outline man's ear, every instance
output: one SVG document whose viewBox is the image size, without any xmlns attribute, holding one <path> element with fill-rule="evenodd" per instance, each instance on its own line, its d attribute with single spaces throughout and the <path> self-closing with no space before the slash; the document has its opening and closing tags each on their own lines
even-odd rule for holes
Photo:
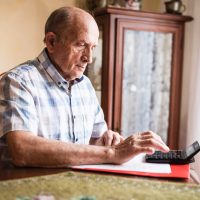
<svg viewBox="0 0 200 200">
<path fill-rule="evenodd" d="M 56 37 L 55 33 L 51 32 L 47 32 L 49 33 L 46 33 L 45 38 L 45 43 L 47 48 L 49 52 L 50 53 L 54 52 L 54 49 L 57 41 L 57 37 Z"/>
</svg>

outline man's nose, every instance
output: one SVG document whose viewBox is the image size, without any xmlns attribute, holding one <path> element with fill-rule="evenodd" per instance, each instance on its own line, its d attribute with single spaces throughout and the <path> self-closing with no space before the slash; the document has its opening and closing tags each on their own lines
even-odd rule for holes
<svg viewBox="0 0 200 200">
<path fill-rule="evenodd" d="M 92 56 L 93 54 L 92 49 L 88 48 L 86 49 L 85 49 L 84 53 L 83 51 L 82 60 L 83 62 L 87 62 L 89 64 L 93 63 L 92 62 Z"/>
</svg>

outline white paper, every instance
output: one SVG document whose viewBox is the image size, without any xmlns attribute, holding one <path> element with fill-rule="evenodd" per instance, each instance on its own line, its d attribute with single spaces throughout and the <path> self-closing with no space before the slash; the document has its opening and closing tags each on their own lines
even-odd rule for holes
<svg viewBox="0 0 200 200">
<path fill-rule="evenodd" d="M 145 160 L 145 154 L 140 154 L 129 161 L 121 165 L 108 164 L 94 165 L 89 165 L 73 166 L 73 168 L 80 169 L 88 169 L 86 168 L 93 169 L 102 169 L 111 170 L 130 171 L 144 172 L 151 173 L 171 173 L 171 168 L 169 164 L 164 164 L 150 163 L 146 163 Z"/>
</svg>

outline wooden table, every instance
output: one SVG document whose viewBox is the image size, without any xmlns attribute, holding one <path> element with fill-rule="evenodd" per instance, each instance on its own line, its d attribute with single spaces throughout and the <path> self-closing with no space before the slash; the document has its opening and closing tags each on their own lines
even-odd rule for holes
<svg viewBox="0 0 200 200">
<path fill-rule="evenodd" d="M 13 165 L 10 161 L 0 161 L 0 181 L 7 180 L 18 179 L 22 178 L 39 176 L 60 173 L 68 171 L 72 170 L 71 169 L 63 168 L 48 168 L 28 167 L 17 167 Z M 194 172 L 192 176 L 188 179 L 164 178 L 160 178 L 144 177 L 129 175 L 124 175 L 116 174 L 116 176 L 120 176 L 132 178 L 137 178 L 152 180 L 161 180 L 165 182 L 179 182 L 190 183 L 194 183 L 198 184 L 198 182 L 199 181 L 195 180 Z M 89 173 L 94 173 L 103 174 L 101 173 L 103 172 L 86 172 Z M 103 173 L 104 174 L 110 174 L 108 173 Z"/>
<path fill-rule="evenodd" d="M 53 174 L 59 173 L 67 171 L 67 169 L 63 168 L 62 169 L 50 168 L 42 168 L 24 167 L 17 167 L 13 165 L 10 161 L 0 161 L 0 181 L 6 180 L 17 179 L 29 177 L 39 176 Z"/>
<path fill-rule="evenodd" d="M 26 199 L 35 199 L 39 195 L 44 194 L 53 195 L 54 199 L 79 199 L 77 200 L 88 199 L 102 200 L 109 199 L 123 200 L 132 199 L 150 199 L 148 200 L 162 199 L 164 194 L 166 200 L 170 199 L 183 200 L 194 200 L 199 198 L 200 194 L 200 188 L 192 178 L 188 179 L 180 179 L 154 178 L 131 175 L 123 175 L 111 173 L 94 172 L 84 171 L 76 171 L 65 168 L 58 169 L 52 168 L 15 167 L 10 161 L 0 161 L 0 200 Z M 6 181 L 11 180 L 13 181 Z"/>
</svg>

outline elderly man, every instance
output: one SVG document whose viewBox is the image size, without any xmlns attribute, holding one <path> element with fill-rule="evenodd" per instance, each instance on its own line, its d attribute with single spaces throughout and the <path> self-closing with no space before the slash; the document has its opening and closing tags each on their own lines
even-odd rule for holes
<svg viewBox="0 0 200 200">
<path fill-rule="evenodd" d="M 120 164 L 127 161 L 139 153 L 153 153 L 155 149 L 167 152 L 169 149 L 162 141 L 159 136 L 151 131 L 133 135 L 125 139 L 117 133 L 107 129 L 102 110 L 95 95 L 95 92 L 88 78 L 83 74 L 88 64 L 92 62 L 92 52 L 98 43 L 99 31 L 96 23 L 92 16 L 83 10 L 73 7 L 64 7 L 56 10 L 50 15 L 46 23 L 44 40 L 46 47 L 36 59 L 24 63 L 5 74 L 0 81 L 0 135 L 6 139 L 12 159 L 15 165 L 24 166 L 59 167 L 70 165 L 110 163 Z"/>
</svg>

